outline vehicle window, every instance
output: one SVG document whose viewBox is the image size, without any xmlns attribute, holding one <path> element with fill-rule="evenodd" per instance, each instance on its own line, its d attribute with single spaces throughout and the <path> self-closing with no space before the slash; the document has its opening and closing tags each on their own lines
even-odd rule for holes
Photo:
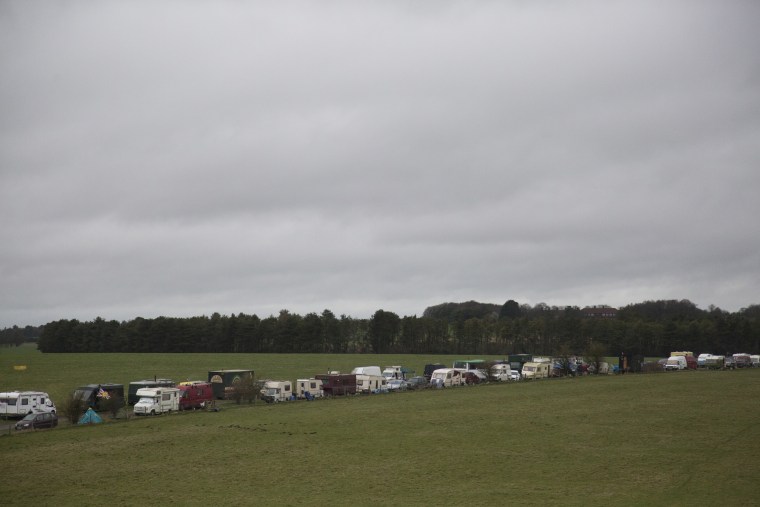
<svg viewBox="0 0 760 507">
<path fill-rule="evenodd" d="M 316 382 L 311 382 L 310 386 L 312 390 L 313 389 L 316 389 Z"/>
<path fill-rule="evenodd" d="M 24 406 L 25 406 L 29 404 L 29 400 L 27 398 L 23 398 L 21 401 L 21 405 Z"/>
</svg>

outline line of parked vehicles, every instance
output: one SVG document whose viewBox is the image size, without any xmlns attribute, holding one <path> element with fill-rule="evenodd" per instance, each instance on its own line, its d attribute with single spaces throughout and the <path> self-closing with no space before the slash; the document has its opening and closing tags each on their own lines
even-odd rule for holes
<svg viewBox="0 0 760 507">
<path fill-rule="evenodd" d="M 355 368 L 349 373 L 332 371 L 309 378 L 299 378 L 294 383 L 289 380 L 254 380 L 254 371 L 246 369 L 208 371 L 208 380 L 187 381 L 176 383 L 170 379 L 158 379 L 134 381 L 129 384 L 126 399 L 123 384 L 104 383 L 81 386 L 74 391 L 74 396 L 93 411 L 105 410 L 110 400 L 120 407 L 126 402 L 136 416 L 158 415 L 177 411 L 216 408 L 216 401 L 235 397 L 235 392 L 241 384 L 258 393 L 258 397 L 267 403 L 315 399 L 333 396 L 386 393 L 426 388 L 445 388 L 476 384 L 490 381 L 501 382 L 547 378 L 564 374 L 609 373 L 625 366 L 612 367 L 606 362 L 591 366 L 578 357 L 561 359 L 521 354 L 516 354 L 503 361 L 487 361 L 479 359 L 458 360 L 450 367 L 440 364 L 426 364 L 423 375 L 414 375 L 413 371 L 398 365 L 388 366 L 382 369 L 378 366 L 364 366 Z M 7 418 L 22 418 L 14 426 L 19 430 L 57 427 L 58 422 L 55 405 L 46 392 L 32 391 L 12 391 L 0 393 L 0 416 Z M 656 362 L 656 368 L 666 371 L 696 369 L 724 369 L 760 367 L 760 355 L 741 354 L 725 355 L 700 354 L 697 358 L 692 352 L 680 351 Z"/>
</svg>

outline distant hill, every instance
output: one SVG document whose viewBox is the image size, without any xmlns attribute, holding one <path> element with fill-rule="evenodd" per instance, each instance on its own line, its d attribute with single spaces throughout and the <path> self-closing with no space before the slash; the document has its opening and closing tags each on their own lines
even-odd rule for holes
<svg viewBox="0 0 760 507">
<path fill-rule="evenodd" d="M 426 308 L 423 313 L 423 317 L 447 320 L 452 322 L 463 321 L 473 318 L 486 319 L 498 319 L 501 305 L 486 303 L 481 303 L 473 301 L 458 303 L 448 302 Z"/>
</svg>

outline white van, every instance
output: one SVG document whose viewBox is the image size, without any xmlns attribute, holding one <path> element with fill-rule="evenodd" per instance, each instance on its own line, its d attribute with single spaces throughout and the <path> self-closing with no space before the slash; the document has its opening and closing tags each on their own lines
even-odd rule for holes
<svg viewBox="0 0 760 507">
<path fill-rule="evenodd" d="M 17 391 L 0 393 L 0 417 L 22 417 L 34 412 L 56 413 L 56 407 L 46 392 L 25 391 L 21 392 Z"/>
<path fill-rule="evenodd" d="M 445 387 L 449 387 L 460 386 L 464 384 L 464 378 L 461 371 L 453 368 L 443 368 L 432 371 L 430 382 L 431 386 L 440 388 Z"/>
<path fill-rule="evenodd" d="M 161 387 L 159 388 L 146 388 L 138 389 L 136 394 L 139 399 L 133 408 L 134 415 L 156 415 L 179 410 L 180 390 L 177 388 Z"/>
<path fill-rule="evenodd" d="M 687 368 L 687 364 L 686 357 L 681 355 L 676 356 L 670 356 L 667 360 L 664 367 L 665 371 L 672 370 L 684 370 Z"/>
<path fill-rule="evenodd" d="M 492 380 L 501 381 L 509 381 L 512 377 L 511 372 L 511 368 L 509 364 L 497 364 L 492 366 L 490 372 L 490 376 Z"/>
<path fill-rule="evenodd" d="M 266 381 L 260 392 L 264 401 L 268 403 L 277 403 L 283 401 L 289 401 L 293 396 L 292 382 L 288 381 Z"/>
</svg>

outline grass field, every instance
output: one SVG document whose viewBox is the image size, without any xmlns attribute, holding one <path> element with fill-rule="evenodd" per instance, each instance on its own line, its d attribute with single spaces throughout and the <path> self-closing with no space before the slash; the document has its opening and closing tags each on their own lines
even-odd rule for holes
<svg viewBox="0 0 760 507">
<path fill-rule="evenodd" d="M 613 505 L 758 504 L 760 421 L 760 369 L 740 371 L 692 372 L 560 379 L 271 405 L 227 405 L 220 413 L 189 413 L 113 422 L 93 427 L 70 427 L 0 437 L 3 504 L 98 505 L 398 505 L 444 504 Z M 2 384 L 18 381 L 11 367 L 22 358 L 28 366 L 24 379 L 35 381 L 17 387 L 45 389 L 52 395 L 68 392 L 76 383 L 134 380 L 155 375 L 178 378 L 203 376 L 208 368 L 254 367 L 265 376 L 291 378 L 330 369 L 345 369 L 362 364 L 403 364 L 419 369 L 429 358 L 409 356 L 347 356 L 345 366 L 337 356 L 131 355 L 42 355 L 30 350 L 2 350 Z M 130 374 L 131 366 L 145 368 Z M 336 364 L 319 364 L 322 358 Z"/>
</svg>

